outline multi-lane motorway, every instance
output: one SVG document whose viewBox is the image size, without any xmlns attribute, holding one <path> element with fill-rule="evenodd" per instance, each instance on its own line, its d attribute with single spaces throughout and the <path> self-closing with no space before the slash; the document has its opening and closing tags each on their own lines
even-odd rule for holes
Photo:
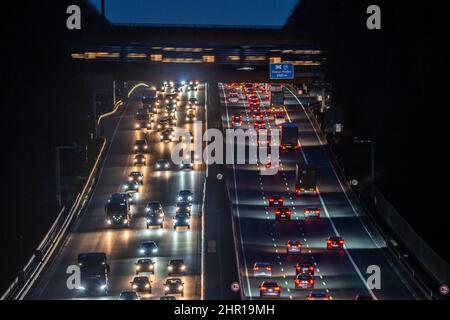
<svg viewBox="0 0 450 320">
<path fill-rule="evenodd" d="M 260 175 L 261 165 L 246 165 L 227 164 L 225 176 L 232 209 L 234 238 L 242 296 L 251 299 L 260 297 L 259 285 L 265 280 L 276 281 L 281 287 L 281 299 L 305 299 L 309 292 L 322 292 L 334 299 L 354 299 L 357 295 L 379 299 L 422 299 L 424 295 L 408 274 L 390 253 L 378 232 L 369 222 L 356 203 L 351 201 L 348 191 L 334 170 L 320 139 L 302 105 L 301 98 L 287 85 L 284 89 L 285 106 L 284 113 L 285 121 L 298 124 L 300 151 L 280 151 L 279 173 L 272 175 Z M 140 258 L 137 246 L 144 241 L 156 241 L 160 251 L 152 258 L 156 263 L 155 275 L 147 275 L 152 282 L 152 294 L 139 293 L 142 299 L 157 299 L 164 295 L 164 282 L 168 277 L 166 266 L 170 259 L 185 259 L 187 274 L 181 277 L 185 285 L 184 299 L 200 299 L 202 294 L 202 219 L 201 215 L 206 165 L 196 163 L 193 170 L 185 171 L 174 167 L 166 171 L 157 171 L 154 166 L 157 159 L 169 159 L 174 142 L 163 143 L 157 130 L 135 130 L 135 113 L 142 107 L 141 92 L 137 89 L 120 115 L 106 120 L 105 132 L 109 145 L 95 189 L 84 213 L 79 219 L 63 245 L 28 293 L 26 299 L 59 299 L 96 298 L 67 288 L 67 267 L 76 263 L 79 252 L 105 252 L 108 256 L 110 285 L 107 298 L 116 298 L 123 290 L 130 290 L 130 282 L 135 275 L 134 263 Z M 195 96 L 198 100 L 196 120 L 206 122 L 206 107 L 221 113 L 223 129 L 232 128 L 232 115 L 242 114 L 242 128 L 253 128 L 253 112 L 249 107 L 247 96 L 239 85 L 232 91 L 238 94 L 238 101 L 229 99 L 230 87 L 223 84 L 200 84 L 197 91 L 190 91 L 185 85 L 177 111 L 177 127 L 186 128 L 196 136 L 203 135 L 185 121 L 187 100 Z M 131 228 L 109 228 L 105 221 L 105 202 L 110 194 L 121 191 L 129 173 L 136 169 L 133 165 L 133 145 L 136 139 L 146 138 L 149 146 L 146 166 L 141 168 L 145 181 L 139 191 L 138 204 L 132 206 Z M 294 193 L 296 162 L 316 166 L 318 174 L 318 196 L 299 196 Z M 178 191 L 188 189 L 194 193 L 194 205 L 190 230 L 175 231 L 172 226 Z M 160 201 L 166 213 L 165 229 L 146 229 L 145 205 L 152 200 Z M 315 267 L 313 289 L 295 289 L 295 265 L 299 262 L 309 262 Z M 292 212 L 292 221 L 274 221 L 274 208 L 268 205 L 268 198 L 272 195 L 284 196 L 284 203 Z M 270 115 L 268 98 L 264 83 L 255 87 L 267 129 L 275 129 L 276 125 Z M 344 250 L 327 250 L 326 243 L 328 236 L 340 235 L 345 241 Z M 268 263 L 272 269 L 271 277 L 253 275 L 254 262 Z M 297 239 L 302 245 L 302 255 L 286 255 L 286 242 Z M 303 212 L 306 207 L 320 208 L 321 219 L 306 221 Z M 218 86 L 218 97 L 207 97 L 210 86 Z M 224 270 L 236 268 L 236 261 L 222 261 L 225 266 Z M 367 281 L 374 270 L 380 270 L 381 278 Z M 220 203 L 209 203 L 205 207 L 217 206 L 222 207 Z M 220 284 L 229 288 L 229 282 Z M 370 284 L 380 284 L 378 289 Z M 220 214 L 231 214 L 225 210 Z M 254 140 L 246 142 L 257 144 Z M 206 106 L 207 101 L 214 102 Z"/>
<path fill-rule="evenodd" d="M 203 165 L 197 163 L 191 171 L 181 170 L 174 166 L 168 171 L 156 171 L 154 167 L 155 161 L 163 158 L 170 159 L 171 150 L 175 142 L 160 142 L 160 134 L 155 130 L 135 130 L 135 115 L 138 109 L 142 107 L 141 93 L 138 89 L 128 103 L 121 116 L 109 119 L 105 125 L 105 132 L 110 144 L 97 184 L 86 210 L 70 234 L 61 250 L 27 295 L 27 299 L 55 299 L 96 298 L 67 288 L 66 281 L 69 276 L 66 272 L 67 266 L 77 264 L 77 255 L 82 252 L 106 252 L 110 267 L 109 278 L 110 284 L 107 298 L 116 298 L 122 291 L 131 289 L 130 282 L 135 275 L 135 263 L 139 257 L 138 246 L 142 241 L 155 241 L 159 247 L 159 252 L 152 258 L 156 268 L 154 275 L 146 274 L 152 282 L 152 293 L 139 293 L 142 299 L 157 299 L 164 294 L 164 281 L 168 278 L 167 264 L 170 259 L 184 259 L 186 266 L 186 275 L 180 277 L 185 284 L 184 298 L 176 295 L 177 299 L 199 299 L 201 294 L 201 261 L 200 256 L 202 227 L 199 212 L 201 205 L 205 171 Z M 122 191 L 122 186 L 127 180 L 128 174 L 138 168 L 144 175 L 144 182 L 139 191 L 138 204 L 131 207 L 132 215 L 130 228 L 109 228 L 105 221 L 105 202 L 110 194 Z M 195 135 L 203 133 L 194 131 L 193 124 L 185 122 L 185 107 L 189 98 L 196 97 L 199 103 L 195 117 L 202 122 L 204 118 L 206 85 L 200 85 L 198 91 L 189 91 L 184 87 L 181 96 L 181 101 L 177 109 L 177 127 L 188 129 Z M 190 189 L 194 195 L 190 230 L 173 230 L 172 226 L 178 191 Z M 165 229 L 146 229 L 145 206 L 151 200 L 160 201 L 166 214 Z M 147 166 L 137 168 L 133 166 L 133 145 L 135 140 L 144 137 L 148 139 Z"/>
<path fill-rule="evenodd" d="M 315 131 L 299 99 L 288 86 L 284 89 L 285 103 L 285 119 L 298 125 L 301 150 L 280 152 L 279 172 L 274 175 L 260 175 L 261 165 L 228 165 L 227 173 L 236 231 L 236 247 L 241 258 L 239 262 L 242 288 L 245 298 L 260 298 L 259 285 L 265 280 L 276 281 L 281 287 L 281 298 L 292 299 L 305 299 L 311 290 L 295 289 L 295 265 L 299 262 L 311 262 L 315 267 L 313 291 L 320 291 L 328 295 L 333 299 L 354 299 L 357 295 L 370 297 L 374 299 L 408 299 L 421 298 L 422 294 L 404 271 L 389 254 L 382 239 L 361 214 L 357 205 L 351 202 L 343 185 L 339 180 Z M 229 100 L 230 90 L 237 91 L 224 84 L 219 84 L 223 113 L 222 118 L 225 128 L 232 128 L 231 118 L 234 113 L 243 115 L 242 128 L 253 128 L 253 120 L 247 98 L 242 89 L 238 88 L 239 102 Z M 318 196 L 299 196 L 294 193 L 295 177 L 295 163 L 299 162 L 316 166 L 318 173 Z M 273 195 L 284 195 L 284 204 L 292 210 L 292 221 L 275 221 L 274 208 L 269 207 L 267 198 Z M 274 121 L 269 118 L 269 102 L 264 95 L 264 89 L 260 88 L 256 93 L 260 99 L 267 129 L 275 129 Z M 326 243 L 328 236 L 339 235 L 345 240 L 345 250 L 327 250 Z M 272 268 L 272 276 L 254 276 L 253 267 L 255 262 L 268 262 Z M 302 255 L 286 255 L 286 243 L 290 240 L 298 240 L 302 245 Z M 308 207 L 318 207 L 321 211 L 321 219 L 306 222 L 303 210 Z M 374 269 L 379 267 L 381 278 L 379 282 L 369 279 Z M 370 286 L 379 283 L 380 289 Z M 254 139 L 246 143 L 257 144 Z"/>
</svg>

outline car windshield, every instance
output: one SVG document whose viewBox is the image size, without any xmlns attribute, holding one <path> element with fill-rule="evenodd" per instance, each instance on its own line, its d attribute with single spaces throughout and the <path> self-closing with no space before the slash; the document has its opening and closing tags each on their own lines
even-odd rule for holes
<svg viewBox="0 0 450 320">
<path fill-rule="evenodd" d="M 182 283 L 181 282 L 181 280 L 179 279 L 168 279 L 166 282 L 166 284 L 170 285 L 174 285 Z"/>
</svg>

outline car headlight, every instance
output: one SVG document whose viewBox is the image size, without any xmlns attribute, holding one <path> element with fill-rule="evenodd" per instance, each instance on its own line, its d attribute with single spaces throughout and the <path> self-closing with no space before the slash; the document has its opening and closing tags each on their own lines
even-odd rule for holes
<svg viewBox="0 0 450 320">
<path fill-rule="evenodd" d="M 136 270 L 140 270 L 141 268 L 140 264 L 139 266 L 138 264 L 136 267 Z"/>
<path fill-rule="evenodd" d="M 123 187 L 124 189 L 128 189 L 128 185 L 124 185 Z"/>
<path fill-rule="evenodd" d="M 144 249 L 140 249 L 139 251 L 141 254 L 145 253 L 145 250 Z"/>
<path fill-rule="evenodd" d="M 134 146 L 134 149 L 137 150 L 139 148 L 136 146 Z"/>
<path fill-rule="evenodd" d="M 108 286 L 105 285 L 101 285 L 100 288 L 102 290 L 103 290 Z"/>
<path fill-rule="evenodd" d="M 107 224 L 111 225 L 112 221 L 109 219 L 106 220 Z"/>
<path fill-rule="evenodd" d="M 169 287 L 167 286 L 164 287 L 165 291 L 169 291 Z"/>
<path fill-rule="evenodd" d="M 192 196 L 188 196 L 188 200 L 192 200 Z"/>
<path fill-rule="evenodd" d="M 148 149 L 148 148 L 147 144 L 145 147 L 144 145 L 144 149 Z"/>
<path fill-rule="evenodd" d="M 171 271 L 173 270 L 173 266 L 168 266 L 168 270 Z"/>
<path fill-rule="evenodd" d="M 135 124 L 135 128 L 139 128 L 139 124 Z"/>
<path fill-rule="evenodd" d="M 155 253 L 159 250 L 156 248 L 155 248 L 151 251 L 154 253 Z"/>
<path fill-rule="evenodd" d="M 156 164 L 156 168 L 160 168 L 160 164 Z"/>
<path fill-rule="evenodd" d="M 184 271 L 186 268 L 185 264 L 184 266 L 183 264 L 181 267 L 181 271 L 182 269 Z"/>
<path fill-rule="evenodd" d="M 158 222 L 161 223 L 162 221 L 162 219 L 158 219 Z"/>
<path fill-rule="evenodd" d="M 183 290 L 183 286 L 181 284 L 178 288 L 179 291 L 182 291 Z"/>
<path fill-rule="evenodd" d="M 149 223 L 151 222 L 150 219 L 147 219 L 146 222 Z"/>
<path fill-rule="evenodd" d="M 186 218 L 185 223 L 189 223 L 189 219 L 187 219 Z"/>
<path fill-rule="evenodd" d="M 180 201 L 183 199 L 181 198 L 183 197 L 179 196 L 176 198 Z"/>
<path fill-rule="evenodd" d="M 123 221 L 123 224 L 127 224 L 128 222 L 127 218 L 126 220 L 125 218 Z"/>
<path fill-rule="evenodd" d="M 82 286 L 79 286 L 78 289 L 81 290 L 85 290 L 86 288 Z"/>
<path fill-rule="evenodd" d="M 165 168 L 168 168 L 169 166 L 169 164 L 165 164 Z"/>
<path fill-rule="evenodd" d="M 149 284 L 145 284 L 145 288 L 149 288 L 151 286 Z"/>
<path fill-rule="evenodd" d="M 135 284 L 133 284 L 132 288 L 135 289 L 137 289 L 139 287 Z"/>
</svg>

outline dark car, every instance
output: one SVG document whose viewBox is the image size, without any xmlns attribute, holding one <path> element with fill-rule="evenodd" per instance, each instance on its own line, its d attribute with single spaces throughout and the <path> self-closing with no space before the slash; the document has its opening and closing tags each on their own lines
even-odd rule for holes
<svg viewBox="0 0 450 320">
<path fill-rule="evenodd" d="M 342 250 L 344 247 L 344 240 L 339 236 L 330 236 L 327 240 L 327 249 L 337 249 Z"/>
<path fill-rule="evenodd" d="M 161 230 L 164 226 L 164 219 L 162 218 L 158 215 L 147 215 L 146 220 L 146 225 L 147 229 L 155 227 L 161 228 Z"/>
<path fill-rule="evenodd" d="M 128 182 L 137 182 L 141 184 L 143 184 L 143 180 L 144 176 L 141 172 L 137 171 L 132 171 L 128 176 Z"/>
<path fill-rule="evenodd" d="M 313 289 L 315 283 L 314 276 L 307 274 L 300 274 L 296 276 L 295 283 L 295 288 L 298 289 Z"/>
<path fill-rule="evenodd" d="M 154 274 L 155 270 L 155 264 L 152 259 L 146 258 L 142 259 L 138 259 L 138 260 L 135 264 L 135 274 L 137 275 L 140 273 L 144 272 L 148 272 L 152 274 Z"/>
<path fill-rule="evenodd" d="M 281 287 L 277 282 L 269 281 L 263 281 L 259 287 L 260 295 L 261 299 L 263 297 L 272 297 L 276 298 L 281 296 Z"/>
<path fill-rule="evenodd" d="M 126 290 L 128 291 L 122 291 L 118 297 L 117 300 L 140 300 L 140 298 L 136 291 Z"/>
<path fill-rule="evenodd" d="M 147 291 L 145 292 L 151 293 L 152 291 L 151 282 L 148 277 L 144 276 L 137 276 L 129 283 L 131 284 L 131 288 L 137 292 L 142 292 Z"/>
<path fill-rule="evenodd" d="M 159 249 L 157 245 L 154 241 L 150 241 L 146 242 L 142 242 L 139 246 L 139 253 L 142 255 L 146 256 L 151 255 L 155 255 L 158 253 Z"/>
<path fill-rule="evenodd" d="M 164 218 L 165 213 L 164 212 L 162 205 L 160 201 L 149 201 L 145 209 L 146 215 L 152 215 L 157 216 L 161 218 Z"/>
<path fill-rule="evenodd" d="M 155 169 L 158 170 L 166 170 L 170 169 L 170 164 L 169 160 L 165 159 L 160 159 L 156 161 L 155 165 Z"/>
<path fill-rule="evenodd" d="M 141 165 L 145 166 L 146 164 L 146 159 L 145 155 L 141 154 L 136 154 L 134 158 L 134 162 L 133 162 L 135 166 Z"/>
<path fill-rule="evenodd" d="M 187 227 L 189 230 L 190 228 L 190 218 L 189 214 L 183 213 L 177 213 L 174 218 L 173 227 L 175 231 L 178 227 Z"/>
<path fill-rule="evenodd" d="M 167 130 L 165 130 L 161 133 L 160 137 L 160 141 L 163 142 L 171 142 L 172 140 L 172 132 Z"/>
<path fill-rule="evenodd" d="M 183 259 L 174 259 L 170 260 L 167 266 L 168 275 L 184 275 L 186 272 L 186 266 Z"/>
<path fill-rule="evenodd" d="M 192 207 L 192 203 L 191 203 L 187 201 L 178 201 L 176 205 L 176 213 L 185 213 L 189 215 L 191 215 Z"/>
<path fill-rule="evenodd" d="M 148 147 L 147 142 L 145 139 L 140 139 L 135 141 L 134 147 L 133 149 L 135 153 L 146 153 L 148 151 Z"/>
<path fill-rule="evenodd" d="M 170 294 L 181 294 L 181 297 L 185 296 L 184 295 L 184 284 L 181 279 L 177 278 L 170 278 L 168 279 L 167 279 L 164 285 L 164 289 L 165 295 Z"/>
<path fill-rule="evenodd" d="M 190 202 L 190 204 L 193 200 L 193 193 L 189 190 L 180 190 L 177 197 L 177 201 L 181 201 Z"/>
<path fill-rule="evenodd" d="M 309 262 L 298 262 L 295 267 L 295 273 L 296 275 L 301 274 L 305 274 L 314 275 L 315 271 L 315 267 L 313 263 Z"/>
<path fill-rule="evenodd" d="M 289 208 L 285 207 L 280 207 L 275 210 L 275 220 L 291 220 L 291 211 Z"/>
<path fill-rule="evenodd" d="M 140 183 L 135 181 L 128 181 L 130 182 L 126 182 L 123 186 L 123 190 L 127 192 L 139 192 Z"/>
</svg>

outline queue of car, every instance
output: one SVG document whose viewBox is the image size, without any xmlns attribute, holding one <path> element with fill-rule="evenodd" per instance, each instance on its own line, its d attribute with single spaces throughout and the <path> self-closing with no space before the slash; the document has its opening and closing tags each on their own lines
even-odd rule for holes
<svg viewBox="0 0 450 320">
<path fill-rule="evenodd" d="M 110 195 L 105 203 L 106 221 L 107 227 L 130 227 L 130 221 L 132 220 L 131 207 L 138 204 L 141 188 L 145 183 L 145 177 L 140 168 L 148 166 L 147 154 L 150 148 L 147 138 L 148 134 L 158 134 L 162 143 L 174 141 L 173 137 L 177 124 L 177 112 L 179 112 L 182 91 L 197 91 L 200 83 L 191 81 L 187 84 L 179 82 L 165 82 L 160 86 L 160 90 L 146 90 L 142 96 L 142 108 L 135 114 L 135 130 L 146 130 L 143 138 L 136 139 L 132 146 L 133 167 L 122 187 L 122 191 Z M 154 258 L 159 255 L 159 245 L 154 241 L 145 241 L 140 243 L 137 249 L 137 259 L 134 265 L 135 276 L 130 282 L 130 288 L 121 292 L 117 299 L 122 300 L 140 300 L 140 293 L 151 293 L 155 285 L 147 275 L 154 275 L 156 267 Z M 184 260 L 175 257 L 170 259 L 166 269 L 168 278 L 162 284 L 165 298 L 173 299 L 175 294 L 180 294 L 183 298 L 185 284 L 179 276 L 185 275 L 187 270 Z M 194 198 L 194 194 L 189 190 L 180 190 L 174 201 L 176 209 L 172 224 L 175 231 L 180 229 L 189 230 Z M 161 202 L 157 200 L 150 200 L 146 205 L 144 211 L 146 229 L 157 228 L 161 229 L 168 225 L 168 219 Z M 185 111 L 186 123 L 196 119 L 196 112 L 199 106 L 198 98 L 190 98 L 186 103 Z M 153 167 L 153 171 L 168 170 L 174 169 L 172 163 L 167 159 L 157 159 Z M 180 163 L 179 170 L 193 170 L 193 160 Z M 193 138 L 192 133 L 189 132 L 190 137 L 184 136 L 179 141 L 187 139 L 192 142 Z M 107 287 L 107 279 L 105 284 L 101 285 Z M 101 292 L 107 293 L 107 288 Z"/>
<path fill-rule="evenodd" d="M 249 126 L 256 130 L 258 139 L 257 140 L 258 145 L 263 144 L 270 146 L 270 127 L 279 128 L 285 122 L 287 117 L 284 105 L 264 104 L 270 96 L 270 91 L 265 84 L 241 83 L 232 83 L 230 84 L 225 84 L 226 94 L 225 98 L 228 103 L 236 104 L 242 102 L 248 109 L 247 118 L 250 121 Z M 294 289 L 299 290 L 313 290 L 306 298 L 309 300 L 330 300 L 332 297 L 326 292 L 318 291 L 314 291 L 315 281 L 315 266 L 313 262 L 307 259 L 303 259 L 303 245 L 299 239 L 291 239 L 286 242 L 285 249 L 286 255 L 296 255 L 301 257 L 295 266 Z M 280 298 L 283 289 L 279 283 L 272 280 L 272 265 L 266 261 L 255 261 L 253 267 L 253 277 L 264 278 L 259 287 L 259 294 L 261 298 Z M 267 197 L 267 205 L 266 210 L 272 210 L 275 223 L 285 223 L 292 220 L 292 209 L 284 203 L 285 196 L 281 194 L 274 194 Z M 344 249 L 344 240 L 340 237 L 331 235 L 328 239 L 324 239 L 327 250 L 340 250 Z M 320 219 L 320 208 L 309 206 L 303 209 L 305 221 L 312 223 Z M 236 112 L 231 114 L 231 127 L 236 128 L 243 126 L 243 115 Z M 265 139 L 260 137 L 260 130 L 268 128 Z M 271 167 L 270 161 L 265 167 Z"/>
</svg>

